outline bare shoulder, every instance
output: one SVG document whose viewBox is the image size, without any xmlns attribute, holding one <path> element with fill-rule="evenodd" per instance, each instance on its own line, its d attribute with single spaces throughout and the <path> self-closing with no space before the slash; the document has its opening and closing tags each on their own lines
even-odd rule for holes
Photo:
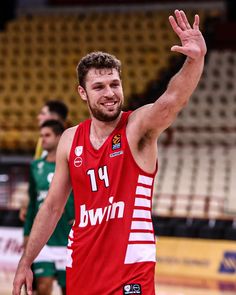
<svg viewBox="0 0 236 295">
<path fill-rule="evenodd" d="M 76 126 L 71 127 L 65 130 L 63 134 L 63 137 L 68 138 L 66 139 L 72 138 L 72 140 L 73 140 L 74 135 L 77 129 L 77 127 L 80 125 L 76 125 Z"/>
<path fill-rule="evenodd" d="M 157 154 L 157 144 L 156 135 L 152 128 L 150 128 L 146 121 L 149 120 L 149 114 L 152 104 L 148 104 L 136 110 L 130 115 L 129 120 L 127 125 L 126 134 L 130 149 L 134 159 L 140 168 L 149 173 L 153 173 L 155 170 Z"/>
<path fill-rule="evenodd" d="M 132 112 L 130 116 L 129 117 L 127 127 L 127 136 L 131 138 L 138 139 L 143 136 L 146 131 L 145 126 L 146 120 L 148 120 L 148 114 L 152 104 L 148 104 L 141 107 Z"/>
<path fill-rule="evenodd" d="M 69 156 L 71 148 L 75 133 L 77 129 L 78 125 L 71 127 L 65 130 L 62 135 L 58 146 L 58 152 L 61 156 L 62 155 L 68 159 L 69 159 Z"/>
<path fill-rule="evenodd" d="M 134 122 L 135 124 L 139 122 L 140 121 L 142 121 L 144 115 L 144 119 L 145 117 L 145 116 L 153 104 L 148 104 L 146 105 L 145 105 L 139 108 L 132 112 L 130 116 L 129 115 L 129 119 L 128 124 L 132 124 Z"/>
</svg>

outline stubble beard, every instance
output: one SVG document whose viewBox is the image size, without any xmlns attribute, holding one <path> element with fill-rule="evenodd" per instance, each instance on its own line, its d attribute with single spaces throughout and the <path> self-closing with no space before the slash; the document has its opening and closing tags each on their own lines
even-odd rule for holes
<svg viewBox="0 0 236 295">
<path fill-rule="evenodd" d="M 105 112 L 96 107 L 92 107 L 88 99 L 88 106 L 91 113 L 93 117 L 100 121 L 105 122 L 111 122 L 116 120 L 119 116 L 122 110 L 122 104 L 120 103 L 117 107 L 115 111 L 116 112 L 108 113 L 110 112 Z"/>
</svg>

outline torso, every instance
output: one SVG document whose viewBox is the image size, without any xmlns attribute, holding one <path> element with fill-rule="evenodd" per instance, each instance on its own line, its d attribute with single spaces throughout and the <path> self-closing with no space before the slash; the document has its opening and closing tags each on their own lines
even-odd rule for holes
<svg viewBox="0 0 236 295">
<path fill-rule="evenodd" d="M 76 220 L 70 235 L 69 250 L 70 256 L 68 266 L 68 295 L 74 295 L 75 284 L 80 291 L 80 295 L 95 294 L 111 295 L 126 294 L 142 294 L 140 293 L 125 293 L 124 287 L 133 284 L 139 285 L 144 295 L 154 295 L 155 242 L 151 217 L 151 199 L 155 172 L 149 173 L 142 170 L 136 163 L 130 150 L 126 135 L 126 129 L 129 113 L 123 113 L 120 121 L 113 131 L 97 149 L 91 143 L 89 135 L 91 120 L 86 121 L 77 127 L 72 145 L 69 161 L 70 173 L 75 200 Z"/>
<path fill-rule="evenodd" d="M 36 215 L 39 209 L 44 201 L 46 197 L 53 177 L 55 170 L 55 162 L 49 162 L 44 159 L 40 159 L 32 162 L 31 167 L 31 173 L 33 178 L 36 196 L 35 205 L 35 210 L 34 215 Z M 71 195 L 69 198 L 63 214 L 62 215 L 55 230 L 50 238 L 47 243 L 47 245 L 60 246 L 67 246 L 68 235 L 71 227 L 71 221 L 74 217 L 74 213 L 73 198 Z"/>
</svg>

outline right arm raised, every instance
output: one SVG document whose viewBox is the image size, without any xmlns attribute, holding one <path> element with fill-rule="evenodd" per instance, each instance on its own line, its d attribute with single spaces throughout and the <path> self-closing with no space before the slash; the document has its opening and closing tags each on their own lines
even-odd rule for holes
<svg viewBox="0 0 236 295">
<path fill-rule="evenodd" d="M 68 163 L 68 155 L 70 150 L 72 134 L 73 127 L 64 132 L 60 140 L 57 150 L 56 165 L 56 169 L 48 194 L 39 211 L 35 219 L 26 248 L 22 256 L 18 266 L 13 284 L 13 288 L 12 295 L 20 295 L 20 291 L 23 285 L 26 285 L 27 294 L 32 294 L 32 274 L 30 267 L 32 263 L 53 232 L 62 214 L 69 194 L 71 190 L 71 186 Z"/>
</svg>

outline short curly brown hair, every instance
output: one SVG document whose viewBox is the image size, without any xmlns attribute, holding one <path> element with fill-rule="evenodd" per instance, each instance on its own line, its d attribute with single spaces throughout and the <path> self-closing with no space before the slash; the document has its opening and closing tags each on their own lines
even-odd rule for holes
<svg viewBox="0 0 236 295">
<path fill-rule="evenodd" d="M 99 52 L 92 52 L 83 57 L 80 61 L 77 67 L 77 75 L 79 83 L 84 89 L 85 87 L 85 79 L 87 74 L 89 70 L 93 68 L 98 69 L 115 69 L 117 70 L 120 77 L 121 79 L 121 61 L 116 58 L 115 56 L 105 52 L 97 51 Z"/>
</svg>

